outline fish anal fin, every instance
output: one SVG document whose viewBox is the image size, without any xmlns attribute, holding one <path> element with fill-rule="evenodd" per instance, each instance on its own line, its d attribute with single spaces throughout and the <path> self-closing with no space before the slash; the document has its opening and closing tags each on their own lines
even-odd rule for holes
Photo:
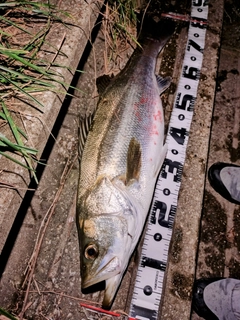
<svg viewBox="0 0 240 320">
<path fill-rule="evenodd" d="M 102 96 L 102 94 L 108 86 L 109 85 L 112 78 L 111 76 L 107 75 L 103 75 L 99 77 L 96 80 L 97 89 L 100 96 L 101 94 Z"/>
<path fill-rule="evenodd" d="M 133 137 L 130 142 L 129 144 L 127 156 L 127 162 L 126 181 L 126 185 L 128 185 L 139 179 L 142 161 L 141 157 L 142 157 L 141 147 L 139 142 Z"/>
<path fill-rule="evenodd" d="M 158 86 L 159 94 L 161 94 L 170 86 L 172 79 L 171 77 L 166 77 L 164 78 L 159 75 L 156 75 L 157 82 Z"/>
</svg>

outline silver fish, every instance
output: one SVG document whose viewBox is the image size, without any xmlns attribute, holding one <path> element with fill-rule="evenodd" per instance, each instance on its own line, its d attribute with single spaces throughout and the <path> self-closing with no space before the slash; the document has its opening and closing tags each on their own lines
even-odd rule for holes
<svg viewBox="0 0 240 320">
<path fill-rule="evenodd" d="M 164 143 L 164 117 L 160 95 L 169 85 L 172 79 L 154 75 L 157 55 L 175 30 L 171 22 L 159 26 L 153 25 L 154 35 L 150 34 L 147 29 L 143 33 L 142 47 L 137 47 L 126 66 L 114 79 L 108 81 L 106 89 L 103 85 L 98 86 L 101 93 L 97 108 L 82 153 L 77 202 L 77 223 L 80 245 L 81 281 L 82 290 L 105 280 L 105 288 L 103 304 L 103 308 L 110 308 L 131 256 L 141 235 L 151 202 L 156 181 L 158 175 L 167 151 L 167 147 Z M 86 137 L 86 131 L 81 135 Z"/>
</svg>

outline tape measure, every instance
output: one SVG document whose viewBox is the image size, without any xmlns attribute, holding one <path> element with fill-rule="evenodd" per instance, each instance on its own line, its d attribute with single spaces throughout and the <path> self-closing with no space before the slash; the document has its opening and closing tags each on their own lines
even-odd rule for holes
<svg viewBox="0 0 240 320">
<path fill-rule="evenodd" d="M 168 152 L 160 173 L 156 186 L 154 194 L 143 245 L 134 288 L 133 295 L 130 307 L 130 316 L 140 320 L 157 320 L 160 302 L 162 297 L 164 276 L 167 264 L 169 247 L 172 234 L 172 229 L 177 207 L 178 196 L 180 187 L 183 167 L 186 155 L 186 151 L 194 106 L 196 99 L 202 64 L 208 13 L 208 4 L 207 0 L 192 0 L 192 5 L 187 44 L 180 78 L 166 139 L 168 146 Z M 176 17 L 175 14 L 164 14 L 169 17 Z"/>
</svg>

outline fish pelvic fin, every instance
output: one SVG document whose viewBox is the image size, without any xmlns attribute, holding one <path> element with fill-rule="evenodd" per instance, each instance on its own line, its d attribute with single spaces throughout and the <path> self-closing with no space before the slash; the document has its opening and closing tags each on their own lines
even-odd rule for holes
<svg viewBox="0 0 240 320">
<path fill-rule="evenodd" d="M 171 77 L 166 77 L 164 78 L 159 75 L 156 75 L 157 82 L 158 86 L 159 94 L 161 94 L 170 86 L 172 79 Z"/>
<path fill-rule="evenodd" d="M 141 159 L 142 155 L 141 147 L 139 142 L 133 137 L 130 142 L 129 144 L 127 156 L 127 162 L 126 181 L 126 185 L 133 183 L 131 182 L 139 179 L 142 161 Z"/>
</svg>

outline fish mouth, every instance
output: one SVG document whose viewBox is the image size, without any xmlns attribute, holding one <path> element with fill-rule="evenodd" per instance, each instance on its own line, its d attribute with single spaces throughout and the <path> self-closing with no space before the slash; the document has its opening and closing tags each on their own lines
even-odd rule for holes
<svg viewBox="0 0 240 320">
<path fill-rule="evenodd" d="M 121 272 L 121 268 L 119 258 L 117 257 L 113 257 L 108 263 L 103 265 L 103 263 L 101 264 L 100 265 L 95 274 L 89 274 L 87 278 L 82 279 L 82 289 L 85 289 L 98 283 L 109 279 L 116 276 L 117 275 Z"/>
<path fill-rule="evenodd" d="M 110 309 L 112 304 L 118 288 L 120 284 L 122 278 L 122 274 L 118 274 L 110 278 L 105 281 L 106 285 L 103 302 L 102 304 L 102 308 L 109 310 Z"/>
</svg>

